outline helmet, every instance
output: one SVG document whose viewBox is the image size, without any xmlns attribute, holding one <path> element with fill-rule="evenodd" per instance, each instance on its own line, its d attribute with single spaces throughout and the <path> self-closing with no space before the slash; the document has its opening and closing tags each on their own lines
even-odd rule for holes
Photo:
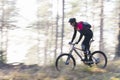
<svg viewBox="0 0 120 80">
<path fill-rule="evenodd" d="M 70 18 L 68 22 L 72 23 L 75 22 L 76 22 L 76 18 Z"/>
</svg>

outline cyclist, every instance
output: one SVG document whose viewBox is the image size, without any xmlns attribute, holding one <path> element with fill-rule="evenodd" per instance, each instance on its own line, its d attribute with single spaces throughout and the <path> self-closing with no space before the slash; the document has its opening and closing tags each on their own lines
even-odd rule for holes
<svg viewBox="0 0 120 80">
<path fill-rule="evenodd" d="M 75 38 L 76 38 L 77 30 L 80 34 L 79 38 L 77 42 L 74 43 L 77 44 L 78 44 L 84 35 L 84 39 L 81 46 L 83 51 L 84 51 L 85 57 L 84 61 L 85 60 L 86 62 L 87 58 L 87 54 L 89 54 L 90 53 L 89 48 L 90 48 L 90 44 L 89 43 L 93 36 L 93 33 L 91 29 L 90 30 L 91 25 L 86 22 L 80 21 L 81 22 L 76 22 L 76 18 L 70 18 L 69 21 L 70 25 L 74 28 L 74 32 L 72 38 L 72 40 L 68 43 L 71 44 L 72 44 Z"/>
</svg>

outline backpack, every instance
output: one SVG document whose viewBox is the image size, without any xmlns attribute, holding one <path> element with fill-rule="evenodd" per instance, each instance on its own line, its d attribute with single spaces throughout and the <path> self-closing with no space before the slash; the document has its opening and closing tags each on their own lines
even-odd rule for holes
<svg viewBox="0 0 120 80">
<path fill-rule="evenodd" d="M 91 25 L 87 22 L 83 22 L 83 28 L 87 29 L 85 28 L 91 28 Z"/>
<path fill-rule="evenodd" d="M 77 30 L 81 30 L 84 29 L 84 30 L 92 28 L 91 27 L 91 25 L 87 22 L 79 21 L 81 22 L 78 22 L 77 26 Z"/>
</svg>

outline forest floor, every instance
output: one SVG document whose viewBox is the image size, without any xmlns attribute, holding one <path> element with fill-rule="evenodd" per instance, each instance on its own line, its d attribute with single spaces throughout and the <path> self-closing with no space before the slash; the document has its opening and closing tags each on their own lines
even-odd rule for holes
<svg viewBox="0 0 120 80">
<path fill-rule="evenodd" d="M 10 65 L 6 64 L 0 65 L 0 80 L 120 80 L 120 60 L 115 60 L 117 61 L 110 61 L 105 69 L 92 68 L 89 67 L 84 65 L 80 65 L 76 66 L 75 70 L 67 72 L 60 72 L 56 70 L 54 65 L 41 67 L 37 65 L 28 65 L 30 66 L 22 64 L 16 65 Z"/>
</svg>

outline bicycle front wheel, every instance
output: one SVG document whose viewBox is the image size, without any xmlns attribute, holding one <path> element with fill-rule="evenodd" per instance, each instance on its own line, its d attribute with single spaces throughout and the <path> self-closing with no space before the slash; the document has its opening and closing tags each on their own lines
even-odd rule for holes
<svg viewBox="0 0 120 80">
<path fill-rule="evenodd" d="M 74 57 L 71 55 L 66 53 L 64 54 L 59 55 L 57 59 L 56 58 L 56 62 L 55 65 L 57 70 L 60 71 L 66 71 L 73 70 L 76 64 Z"/>
<path fill-rule="evenodd" d="M 107 65 L 107 58 L 105 54 L 106 53 L 104 53 L 101 51 L 96 51 L 91 54 L 92 61 L 93 59 L 93 64 L 97 66 L 99 68 L 105 68 Z"/>
</svg>

